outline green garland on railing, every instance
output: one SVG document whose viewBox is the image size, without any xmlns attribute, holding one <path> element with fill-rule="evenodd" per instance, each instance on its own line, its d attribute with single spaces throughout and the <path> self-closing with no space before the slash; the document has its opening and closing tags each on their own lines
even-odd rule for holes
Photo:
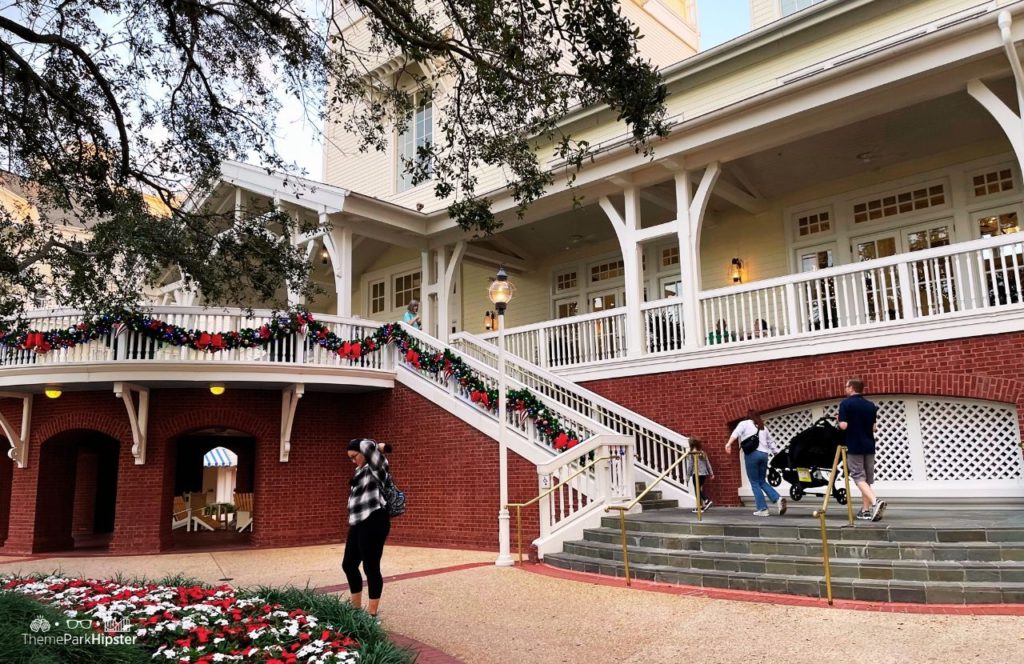
<svg viewBox="0 0 1024 664">
<path fill-rule="evenodd" d="M 0 345 L 8 352 L 19 349 L 39 354 L 92 342 L 112 333 L 116 336 L 128 330 L 160 343 L 209 353 L 262 347 L 297 334 L 305 336 L 324 349 L 352 362 L 389 344 L 394 344 L 399 351 L 401 360 L 419 371 L 443 376 L 447 380 L 454 380 L 473 403 L 490 411 L 498 409 L 498 391 L 489 387 L 462 359 L 447 349 L 441 352 L 426 351 L 417 340 L 396 323 L 383 324 L 370 335 L 359 339 L 342 339 L 307 311 L 298 309 L 272 317 L 259 327 L 223 332 L 214 332 L 182 327 L 142 313 L 125 311 L 99 315 L 66 328 L 44 331 L 32 330 L 24 320 L 11 326 L 0 323 Z M 559 451 L 570 449 L 578 444 L 580 435 L 566 426 L 528 389 L 507 391 L 509 408 L 521 419 L 531 418 L 541 436 Z"/>
</svg>

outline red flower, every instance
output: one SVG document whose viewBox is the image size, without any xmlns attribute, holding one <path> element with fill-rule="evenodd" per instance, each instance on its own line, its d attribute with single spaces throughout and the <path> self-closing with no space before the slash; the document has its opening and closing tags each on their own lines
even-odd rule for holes
<svg viewBox="0 0 1024 664">
<path fill-rule="evenodd" d="M 567 447 L 570 449 L 574 447 L 579 444 L 579 441 L 575 439 L 570 439 L 568 442 Z"/>
<path fill-rule="evenodd" d="M 356 342 L 351 345 L 349 354 L 352 359 L 359 359 L 362 353 L 362 347 L 360 342 Z"/>
<path fill-rule="evenodd" d="M 220 333 L 212 335 L 211 342 L 212 349 L 215 351 L 223 350 L 225 346 L 224 341 L 222 336 Z"/>
<path fill-rule="evenodd" d="M 373 338 L 368 338 L 365 343 L 366 350 L 369 352 L 376 350 L 376 344 Z"/>
<path fill-rule="evenodd" d="M 559 450 L 564 449 L 568 447 L 569 440 L 567 435 L 563 432 L 558 435 L 555 439 L 554 443 L 554 447 Z"/>
<path fill-rule="evenodd" d="M 406 353 L 405 358 L 408 363 L 412 364 L 415 368 L 420 369 L 420 357 L 418 353 L 413 349 L 409 349 Z"/>
<path fill-rule="evenodd" d="M 201 350 L 205 350 L 210 345 L 212 340 L 210 334 L 206 332 L 200 333 L 199 339 L 195 343 L 196 347 Z"/>
<path fill-rule="evenodd" d="M 258 331 L 260 338 L 265 340 L 271 338 L 271 333 L 268 325 L 264 324 L 264 325 L 260 327 Z"/>
</svg>

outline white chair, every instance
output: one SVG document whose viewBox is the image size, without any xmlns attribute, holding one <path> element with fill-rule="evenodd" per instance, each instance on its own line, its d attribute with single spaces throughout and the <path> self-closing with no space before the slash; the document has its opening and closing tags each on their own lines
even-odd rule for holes
<svg viewBox="0 0 1024 664">
<path fill-rule="evenodd" d="M 235 500 L 236 513 L 235 520 L 235 524 L 237 532 L 242 532 L 248 528 L 252 533 L 253 521 L 252 517 L 253 511 L 253 493 L 235 493 Z"/>
</svg>

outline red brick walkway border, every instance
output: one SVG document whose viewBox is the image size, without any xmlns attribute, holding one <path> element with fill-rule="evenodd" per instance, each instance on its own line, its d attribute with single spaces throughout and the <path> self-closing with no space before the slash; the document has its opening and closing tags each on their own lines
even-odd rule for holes
<svg viewBox="0 0 1024 664">
<path fill-rule="evenodd" d="M 873 602 L 839 599 L 830 607 L 825 599 L 781 594 L 669 584 L 633 579 L 631 588 L 638 590 L 677 595 L 791 606 L 899 613 L 959 615 L 997 615 L 1024 616 L 1024 604 L 968 604 L 964 605 Z M 593 573 L 572 571 L 541 564 L 525 565 L 522 570 L 540 575 L 596 585 L 626 587 L 624 580 Z"/>
</svg>

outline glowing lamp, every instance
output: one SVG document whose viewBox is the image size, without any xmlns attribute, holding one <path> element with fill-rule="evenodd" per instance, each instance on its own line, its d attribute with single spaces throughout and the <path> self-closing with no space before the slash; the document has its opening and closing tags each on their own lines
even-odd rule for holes
<svg viewBox="0 0 1024 664">
<path fill-rule="evenodd" d="M 224 394 L 226 387 L 222 384 L 210 384 L 209 389 L 212 395 L 217 396 Z"/>
</svg>

